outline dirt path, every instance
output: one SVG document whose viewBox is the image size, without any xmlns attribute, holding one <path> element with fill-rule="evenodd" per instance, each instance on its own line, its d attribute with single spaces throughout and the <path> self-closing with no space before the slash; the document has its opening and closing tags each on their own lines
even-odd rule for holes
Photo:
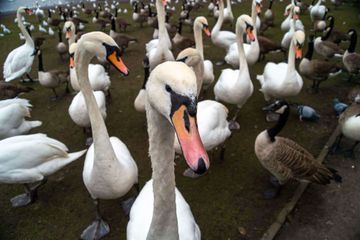
<svg viewBox="0 0 360 240">
<path fill-rule="evenodd" d="M 359 163 L 360 154 L 358 149 L 355 160 L 351 160 L 340 155 L 328 156 L 325 163 L 326 164 L 338 170 L 343 179 L 342 185 L 332 184 L 325 187 L 313 184 L 309 186 L 299 202 L 295 211 L 290 217 L 289 221 L 284 226 L 276 239 L 283 240 L 360 240 L 360 161 Z"/>
</svg>

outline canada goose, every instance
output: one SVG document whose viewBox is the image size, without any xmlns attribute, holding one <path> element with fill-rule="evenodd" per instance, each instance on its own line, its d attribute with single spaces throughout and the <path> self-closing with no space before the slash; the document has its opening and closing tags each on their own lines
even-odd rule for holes
<svg viewBox="0 0 360 240">
<path fill-rule="evenodd" d="M 128 48 L 128 46 L 129 44 L 138 42 L 137 38 L 131 36 L 123 33 L 120 33 L 116 32 L 116 29 L 115 18 L 112 18 L 111 21 L 111 29 L 109 35 L 114 39 L 117 44 L 121 49 L 122 50 L 122 54 L 124 53 L 126 48 Z"/>
<path fill-rule="evenodd" d="M 311 21 L 314 22 L 315 20 L 319 20 L 323 19 L 328 9 L 324 5 L 320 5 L 322 1 L 323 0 L 318 0 L 318 2 L 310 8 L 310 13 Z M 314 2 L 316 0 L 313 0 L 313 4 Z"/>
<path fill-rule="evenodd" d="M 58 34 L 59 42 L 56 47 L 56 49 L 60 56 L 61 60 L 64 60 L 64 56 L 66 57 L 68 53 L 68 51 L 67 47 L 63 41 L 62 40 L 62 33 L 60 27 L 58 30 Z"/>
<path fill-rule="evenodd" d="M 195 45 L 195 41 L 187 37 L 181 35 L 182 33 L 182 26 L 183 24 L 181 20 L 179 18 L 178 28 L 177 32 L 173 38 L 172 37 L 172 41 L 174 45 L 174 46 L 181 50 L 186 49 L 184 48 L 192 47 Z"/>
<path fill-rule="evenodd" d="M 62 21 L 61 19 L 57 18 L 52 18 L 52 14 L 49 8 L 48 11 L 48 17 L 47 21 L 49 25 L 54 27 L 58 27 Z"/>
<path fill-rule="evenodd" d="M 0 156 L 0 182 L 10 184 L 24 184 L 27 193 L 22 194 L 11 199 L 12 207 L 19 207 L 32 203 L 36 200 L 38 188 L 46 182 L 48 176 L 56 172 L 67 165 L 81 157 L 87 150 L 72 153 L 68 153 L 68 148 L 62 143 L 54 139 L 48 137 L 44 134 L 34 134 L 30 135 L 24 135 L 11 137 L 0 141 L 0 150 L 2 154 Z M 37 183 L 31 187 L 32 183 Z"/>
<path fill-rule="evenodd" d="M 31 129 L 42 125 L 42 121 L 29 121 L 24 118 L 31 117 L 30 112 L 32 106 L 27 99 L 17 98 L 12 99 L 2 100 L 0 102 L 0 140 L 10 137 L 18 135 L 27 134 Z"/>
<path fill-rule="evenodd" d="M 77 26 L 79 26 L 81 24 L 87 24 L 88 22 L 87 20 L 79 18 L 80 17 L 75 17 L 72 10 L 71 9 L 69 16 L 71 17 L 67 20 L 70 21 L 71 21 Z"/>
<path fill-rule="evenodd" d="M 342 41 L 349 41 L 350 39 L 348 34 L 344 32 L 340 31 L 336 29 L 332 29 L 332 30 L 328 39 L 328 41 L 334 42 L 335 43 L 339 45 Z M 329 22 L 329 27 L 332 28 L 334 27 L 334 19 L 336 19 L 332 16 L 328 16 L 327 19 Z"/>
<path fill-rule="evenodd" d="M 316 92 L 318 92 L 320 83 L 326 80 L 330 77 L 333 77 L 340 73 L 343 67 L 337 63 L 326 61 L 319 59 L 312 59 L 313 52 L 314 48 L 314 36 L 310 35 L 308 43 L 308 49 L 306 54 L 301 61 L 299 65 L 299 71 L 302 76 L 307 78 L 313 80 L 312 89 Z"/>
<path fill-rule="evenodd" d="M 93 143 L 90 147 L 85 159 L 83 173 L 83 181 L 96 206 L 96 219 L 81 233 L 81 239 L 100 239 L 110 231 L 109 226 L 102 218 L 99 207 L 98 199 L 116 199 L 124 196 L 132 187 L 138 183 L 138 168 L 128 149 L 124 143 L 116 137 L 110 137 L 92 91 L 88 76 L 88 66 L 91 60 L 95 56 L 106 59 L 121 73 L 128 76 L 128 70 L 120 58 L 120 50 L 113 39 L 105 33 L 99 32 L 91 32 L 83 35 L 78 42 L 78 48 L 75 53 L 76 74 L 77 74 L 81 90 L 87 107 L 91 125 L 93 139 Z"/>
<path fill-rule="evenodd" d="M 267 10 L 265 11 L 263 20 L 261 24 L 265 24 L 269 26 L 273 26 L 274 19 L 274 15 L 272 10 L 273 0 L 270 0 L 269 6 Z"/>
<path fill-rule="evenodd" d="M 24 74 L 32 81 L 33 81 L 29 75 L 34 58 L 35 53 L 36 55 L 34 42 L 30 35 L 26 29 L 21 19 L 24 13 L 29 14 L 33 13 L 29 8 L 19 7 L 17 11 L 17 18 L 18 26 L 21 32 L 25 37 L 25 43 L 22 45 L 12 50 L 8 55 L 5 61 L 3 69 L 3 77 L 7 82 L 23 76 Z"/>
<path fill-rule="evenodd" d="M 92 14 L 93 9 L 92 9 L 85 7 L 85 3 L 82 3 L 82 12 L 89 16 Z"/>
<path fill-rule="evenodd" d="M 115 16 L 117 27 L 120 31 L 122 31 L 126 32 L 128 26 L 131 26 L 131 23 L 129 23 L 123 18 L 119 18 L 118 16 L 118 12 L 116 7 L 115 10 Z"/>
<path fill-rule="evenodd" d="M 41 23 L 45 16 L 44 11 L 45 10 L 42 10 L 39 6 L 38 2 L 36 2 L 36 5 L 37 9 L 35 11 L 35 15 L 39 23 Z"/>
<path fill-rule="evenodd" d="M 147 58 L 146 55 L 143 61 L 144 75 L 144 77 L 143 84 L 134 102 L 134 106 L 137 111 L 140 112 L 145 112 L 146 96 L 146 84 L 148 80 L 150 73 L 150 68 L 148 56 Z"/>
<path fill-rule="evenodd" d="M 333 152 L 337 151 L 340 145 L 341 139 L 342 141 L 343 136 L 352 140 L 355 141 L 354 145 L 349 149 L 345 151 L 346 155 L 351 157 L 354 158 L 354 150 L 359 143 L 360 141 L 360 130 L 359 132 L 360 126 L 360 100 L 358 97 L 340 116 L 338 121 L 341 128 L 341 133 L 336 142 L 334 143 Z"/>
<path fill-rule="evenodd" d="M 266 54 L 273 52 L 283 52 L 285 55 L 286 53 L 286 49 L 282 48 L 283 47 L 279 44 L 275 42 L 270 39 L 263 36 L 258 36 L 258 40 L 260 49 L 259 61 L 265 59 Z"/>
<path fill-rule="evenodd" d="M 314 48 L 317 53 L 323 56 L 328 59 L 334 57 L 342 57 L 343 53 L 344 55 L 344 50 L 334 43 L 329 41 L 327 41 L 331 33 L 332 29 L 333 28 L 327 27 L 324 32 L 325 33 L 322 37 L 317 37 L 314 42 Z"/>
<path fill-rule="evenodd" d="M 328 10 L 326 10 L 325 14 L 322 19 L 316 20 L 313 22 L 313 28 L 314 32 L 321 32 L 325 30 L 326 26 L 327 26 L 326 21 L 325 19 L 328 12 Z"/>
<path fill-rule="evenodd" d="M 349 102 L 359 102 L 360 104 L 360 86 L 356 86 L 352 88 L 348 94 L 348 98 Z"/>
<path fill-rule="evenodd" d="M 66 84 L 66 90 L 65 88 L 66 93 L 69 93 L 70 91 L 68 87 L 69 79 L 69 72 L 67 71 L 53 70 L 45 72 L 44 69 L 43 64 L 42 53 L 40 49 L 39 49 L 37 55 L 38 53 L 38 77 L 39 83 L 43 86 L 47 88 L 51 88 L 55 96 L 50 99 L 53 100 L 57 100 L 60 98 L 57 94 L 55 89 L 61 85 L 62 84 Z"/>
<path fill-rule="evenodd" d="M 267 190 L 264 195 L 269 199 L 275 197 L 280 190 L 280 186 L 284 184 L 289 180 L 293 179 L 303 182 L 311 182 L 321 184 L 329 184 L 332 179 L 336 182 L 341 182 L 341 177 L 337 174 L 336 170 L 327 167 L 316 160 L 311 153 L 297 143 L 287 138 L 277 136 L 286 124 L 290 112 L 290 108 L 286 101 L 279 100 L 267 107 L 267 110 L 274 112 L 280 115 L 279 119 L 274 127 L 265 130 L 258 135 L 255 141 L 255 153 L 261 164 L 265 168 L 275 177 L 278 182 L 273 181 L 275 188 Z"/>
<path fill-rule="evenodd" d="M 15 98 L 23 93 L 29 92 L 34 90 L 33 88 L 25 86 L 12 84 L 13 83 L 9 83 L 2 81 L 0 81 L 0 100 Z"/>
<path fill-rule="evenodd" d="M 350 44 L 348 48 L 343 56 L 343 63 L 350 75 L 349 82 L 354 74 L 359 74 L 360 70 L 360 54 L 355 52 L 357 40 L 357 34 L 356 30 L 352 29 L 348 31 L 348 35 L 350 36 Z"/>
<path fill-rule="evenodd" d="M 138 2 L 134 2 L 133 7 L 133 13 L 132 17 L 133 21 L 139 23 L 140 27 L 143 27 L 143 23 L 147 21 L 147 14 L 141 13 L 138 5 Z"/>
<path fill-rule="evenodd" d="M 173 146 L 175 133 L 178 137 L 187 165 L 197 174 L 204 174 L 208 169 L 210 165 L 209 159 L 200 138 L 196 122 L 197 103 L 196 98 L 197 91 L 195 74 L 187 65 L 181 62 L 173 62 L 169 61 L 158 65 L 151 73 L 146 87 L 147 97 L 146 109 L 149 138 L 149 151 L 152 164 L 152 179 L 143 188 L 131 208 L 130 217 L 127 227 L 127 240 L 164 239 L 182 239 L 201 240 L 201 233 L 189 206 L 176 188 L 174 168 L 174 150 Z M 186 125 L 190 131 L 186 130 Z"/>
<path fill-rule="evenodd" d="M 93 19 L 93 23 L 98 25 L 100 30 L 104 30 L 107 26 L 111 24 L 111 21 L 107 19 L 100 19 L 99 16 L 99 12 L 96 11 L 96 14 L 94 18 Z"/>
</svg>

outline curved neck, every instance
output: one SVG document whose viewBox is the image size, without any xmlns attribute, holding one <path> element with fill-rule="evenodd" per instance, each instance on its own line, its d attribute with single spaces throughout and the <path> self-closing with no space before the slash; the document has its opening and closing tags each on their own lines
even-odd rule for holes
<svg viewBox="0 0 360 240">
<path fill-rule="evenodd" d="M 202 59 L 204 60 L 203 46 L 202 31 L 201 33 L 202 29 L 200 28 L 199 28 L 198 24 L 194 23 L 193 31 L 194 31 L 195 46 L 196 50 L 198 50 L 200 54 Z"/>
<path fill-rule="evenodd" d="M 319 6 L 320 5 L 322 0 L 318 0 L 318 3 L 317 1 L 316 6 Z"/>
<path fill-rule="evenodd" d="M 22 15 L 19 13 L 17 13 L 17 17 L 18 27 L 19 27 L 21 32 L 25 38 L 25 43 L 33 47 L 34 47 L 34 43 L 33 40 L 27 30 L 26 30 L 24 25 L 22 21 Z"/>
<path fill-rule="evenodd" d="M 348 47 L 348 52 L 351 53 L 355 52 L 356 45 L 357 39 L 357 33 L 355 32 L 353 32 L 352 36 L 351 34 L 349 49 Z"/>
<path fill-rule="evenodd" d="M 256 22 L 257 18 L 256 7 L 256 0 L 253 0 L 252 4 L 251 15 L 252 20 L 254 25 L 253 32 L 256 38 L 257 38 L 257 37 L 256 33 L 257 35 Z"/>
<path fill-rule="evenodd" d="M 220 0 L 219 3 L 219 16 L 217 21 L 212 31 L 212 34 L 216 32 L 220 31 L 221 27 L 223 23 L 224 13 L 224 5 L 223 0 Z"/>
<path fill-rule="evenodd" d="M 227 7 L 229 14 L 232 10 L 231 5 L 231 0 L 227 0 Z"/>
<path fill-rule="evenodd" d="M 239 62 L 239 68 L 240 72 L 244 71 L 248 71 L 248 67 L 247 63 L 243 46 L 243 40 L 244 30 L 242 27 L 238 26 L 237 25 L 236 30 L 237 46 L 238 50 Z"/>
<path fill-rule="evenodd" d="M 294 71 L 295 69 L 295 48 L 293 39 L 291 39 L 290 48 L 289 46 L 288 62 L 288 72 L 290 71 Z"/>
<path fill-rule="evenodd" d="M 283 128 L 285 125 L 288 119 L 289 113 L 289 107 L 287 107 L 284 111 L 284 113 L 280 114 L 280 116 L 278 122 L 272 128 L 268 129 L 267 128 L 267 132 L 271 141 L 274 142 L 277 135 Z"/>
<path fill-rule="evenodd" d="M 171 125 L 166 118 L 158 113 L 147 101 L 146 106 L 146 113 L 148 126 L 149 142 L 149 151 L 151 159 L 152 169 L 153 188 L 154 200 L 154 208 L 150 227 L 146 240 L 179 240 L 178 229 L 178 225 L 176 212 L 175 193 L 175 184 L 174 161 L 175 152 L 173 146 L 175 133 Z"/>
<path fill-rule="evenodd" d="M 40 52 L 40 54 L 38 56 L 38 70 L 39 72 L 43 72 L 44 70 L 42 56 L 42 52 Z"/>
<path fill-rule="evenodd" d="M 308 47 L 306 55 L 303 57 L 309 60 L 313 59 L 312 58 L 314 47 L 314 43 L 313 41 L 309 41 L 308 43 Z"/>
<path fill-rule="evenodd" d="M 94 145 L 94 165 L 98 166 L 93 170 L 104 168 L 102 167 L 105 166 L 108 168 L 108 164 L 99 164 L 105 162 L 112 162 L 116 160 L 116 156 L 111 144 L 106 126 L 103 118 L 99 109 L 89 81 L 88 74 L 88 66 L 90 62 L 94 55 L 87 51 L 84 45 L 79 43 L 77 50 L 75 54 L 76 72 L 78 81 L 82 92 L 84 97 L 90 120 Z"/>
<path fill-rule="evenodd" d="M 326 32 L 325 36 L 322 36 L 321 39 L 322 41 L 326 41 L 330 36 L 332 32 L 333 28 L 333 27 L 330 26 L 328 31 Z"/>
<path fill-rule="evenodd" d="M 159 44 L 161 44 L 160 46 L 164 46 L 163 44 L 166 44 L 166 39 L 168 36 L 167 30 L 165 24 L 165 9 L 161 1 L 162 0 L 156 0 L 157 17 L 158 21 L 159 37 Z"/>
</svg>

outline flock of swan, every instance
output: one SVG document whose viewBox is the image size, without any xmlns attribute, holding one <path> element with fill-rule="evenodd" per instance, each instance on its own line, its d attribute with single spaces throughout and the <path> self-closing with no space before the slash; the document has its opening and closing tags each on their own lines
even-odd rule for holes
<svg viewBox="0 0 360 240">
<path fill-rule="evenodd" d="M 268 104 L 264 109 L 268 112 L 267 119 L 276 122 L 274 126 L 259 133 L 254 144 L 254 151 L 262 166 L 273 175 L 272 188 L 265 191 L 264 196 L 270 199 L 277 195 L 281 187 L 290 179 L 327 185 L 330 181 L 341 182 L 341 177 L 336 170 L 319 163 L 309 152 L 293 140 L 278 135 L 285 126 L 290 112 L 288 98 L 298 95 L 303 87 L 303 76 L 313 81 L 313 91 L 318 91 L 321 82 L 346 70 L 352 78 L 357 78 L 360 70 L 360 55 L 356 53 L 357 31 L 351 28 L 347 33 L 334 32 L 334 17 L 325 17 L 329 10 L 320 0 L 308 7 L 294 0 L 284 10 L 285 18 L 281 25 L 284 36 L 280 44 L 259 34 L 274 28 L 273 0 L 261 20 L 262 0 L 252 0 L 250 15 L 244 14 L 237 16 L 232 11 L 232 1 L 228 0 L 226 9 L 223 0 L 211 1 L 208 6 L 209 11 L 217 20 L 212 29 L 205 16 L 190 17 L 203 2 L 195 1 L 183 1 L 178 28 L 173 39 L 170 35 L 169 13 L 177 10 L 166 0 L 155 0 L 155 4 L 131 0 L 133 24 L 154 24 L 154 38 L 145 45 L 146 53 L 143 59 L 144 82 L 134 102 L 135 109 L 146 114 L 152 177 L 139 191 L 137 165 L 125 143 L 117 137 L 109 135 L 105 121 L 107 116 L 106 107 L 111 99 L 109 68 L 116 68 L 125 78 L 130 72 L 122 59 L 129 44 L 137 41 L 135 37 L 115 31 L 131 24 L 116 15 L 120 13 L 126 14 L 127 10 L 120 10 L 118 2 L 99 4 L 58 6 L 57 11 L 49 8 L 47 20 L 45 12 L 38 4 L 35 14 L 39 22 L 39 28 L 49 27 L 49 34 L 54 35 L 52 27 L 58 30 L 59 42 L 56 48 L 60 57 L 69 63 L 69 71 L 45 70 L 41 47 L 42 40 L 31 37 L 31 29 L 24 16 L 33 12 L 30 8 L 18 7 L 16 21 L 25 43 L 9 52 L 3 67 L 3 76 L 6 83 L 25 76 L 54 92 L 53 100 L 61 99 L 55 89 L 64 85 L 67 93 L 70 85 L 75 93 L 67 112 L 75 124 L 86 131 L 86 149 L 71 153 L 65 144 L 42 133 L 26 134 L 32 129 L 40 126 L 42 122 L 28 120 L 32 106 L 28 99 L 14 98 L 0 101 L 0 183 L 25 185 L 25 193 L 10 199 L 14 208 L 35 202 L 37 189 L 46 183 L 47 177 L 85 155 L 85 161 L 82 175 L 83 181 L 96 207 L 96 218 L 81 234 L 81 239 L 100 239 L 109 233 L 110 227 L 101 215 L 99 200 L 123 198 L 134 186 L 138 191 L 137 197 L 124 201 L 123 208 L 129 219 L 127 227 L 127 240 L 138 240 L 201 239 L 201 233 L 188 204 L 176 186 L 174 168 L 175 152 L 183 155 L 189 168 L 183 174 L 194 179 L 203 176 L 211 166 L 207 152 L 220 146 L 222 159 L 224 157 L 225 143 L 240 126 L 238 119 L 241 109 L 253 95 L 254 87 L 250 72 L 252 67 L 267 53 L 277 51 L 288 52 L 287 62 L 268 62 L 261 75 L 255 76 L 261 86 L 260 90 Z M 360 141 L 360 89 L 355 89 L 350 98 L 351 105 L 344 109 L 339 118 L 342 134 L 334 148 L 338 148 L 342 135 L 354 141 L 352 152 Z M 211 39 L 214 46 L 225 50 L 224 61 L 235 68 L 223 68 L 220 75 L 216 80 L 213 62 L 206 59 L 203 44 L 203 35 Z M 308 42 L 308 52 L 303 57 L 302 50 L 306 42 L 305 28 L 299 16 L 308 9 L 313 25 Z M 96 24 L 102 30 L 78 34 L 89 23 L 79 17 L 79 11 L 93 18 L 92 24 Z M 193 28 L 194 41 L 181 34 L 182 23 L 189 25 Z M 29 76 L 35 56 L 38 60 L 38 75 L 36 80 Z M 0 91 L 12 92 L 15 87 L 1 82 Z M 213 87 L 215 99 L 204 99 L 206 91 Z M 229 121 L 229 111 L 223 103 L 234 106 L 236 110 Z M 176 57 L 173 53 L 173 47 L 185 46 Z M 350 42 L 348 49 L 342 49 L 338 44 L 342 41 Z M 221 29 L 225 23 L 235 28 L 234 32 Z M 312 58 L 314 50 L 326 60 Z M 294 60 L 302 58 L 298 71 Z M 104 33 L 106 26 L 111 26 L 110 34 Z M 11 34 L 7 27 L 2 25 L 4 33 Z M 97 58 L 98 64 L 89 63 Z M 60 18 L 53 18 L 58 11 Z M 67 45 L 61 40 L 64 35 Z M 310 111 L 303 107 L 301 111 Z"/>
</svg>

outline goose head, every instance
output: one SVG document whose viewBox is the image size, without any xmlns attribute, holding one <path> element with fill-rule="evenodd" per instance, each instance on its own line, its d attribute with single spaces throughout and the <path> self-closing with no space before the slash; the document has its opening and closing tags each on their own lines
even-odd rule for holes
<svg viewBox="0 0 360 240">
<path fill-rule="evenodd" d="M 202 29 L 207 36 L 210 37 L 211 35 L 211 33 L 209 29 L 208 22 L 206 18 L 202 16 L 200 16 L 196 18 L 194 22 L 194 29 Z"/>
<path fill-rule="evenodd" d="M 34 12 L 29 8 L 25 7 L 19 7 L 17 11 L 18 14 L 22 14 L 21 15 L 26 13 L 26 14 L 30 15 Z"/>
<path fill-rule="evenodd" d="M 255 37 L 253 33 L 254 25 L 251 17 L 247 15 L 244 14 L 239 17 L 238 17 L 236 25 L 236 31 L 238 31 L 241 29 L 245 32 L 251 41 L 255 41 Z"/>
<path fill-rule="evenodd" d="M 261 13 L 262 7 L 262 0 L 255 0 L 256 8 L 256 13 L 259 14 Z"/>
<path fill-rule="evenodd" d="M 285 113 L 285 111 L 289 111 L 289 104 L 284 100 L 277 100 L 272 104 L 264 108 L 263 109 L 263 110 L 273 112 L 281 115 Z"/>
<path fill-rule="evenodd" d="M 76 30 L 74 23 L 71 21 L 66 21 L 63 28 L 63 33 L 65 33 L 65 37 L 68 41 L 75 33 L 75 29 Z"/>
<path fill-rule="evenodd" d="M 110 63 L 118 70 L 125 75 L 130 74 L 127 68 L 123 62 L 121 58 L 121 51 L 119 47 L 113 39 L 108 35 L 102 32 L 96 31 L 88 33 L 81 36 L 81 37 L 77 44 L 78 48 L 75 54 L 75 64 L 77 60 L 78 52 L 86 50 L 89 55 L 89 59 L 95 56 L 99 59 L 106 59 Z"/>
<path fill-rule="evenodd" d="M 300 59 L 302 56 L 302 50 L 305 40 L 305 33 L 302 31 L 299 30 L 295 32 L 292 39 L 293 45 L 295 49 L 295 55 L 296 59 Z"/>
<path fill-rule="evenodd" d="M 202 59 L 200 54 L 199 51 L 193 48 L 189 48 L 185 49 L 179 53 L 176 59 L 176 61 L 184 62 L 187 65 L 192 67 L 193 66 L 197 65 Z"/>
<path fill-rule="evenodd" d="M 157 66 L 151 73 L 146 86 L 147 98 L 148 100 L 146 110 L 150 106 L 167 120 L 174 128 L 186 161 L 190 168 L 197 174 L 202 174 L 206 172 L 210 164 L 208 156 L 200 138 L 197 126 L 196 113 L 197 115 L 197 88 L 196 77 L 193 71 L 187 65 L 182 62 L 174 62 L 168 61 Z"/>
</svg>

